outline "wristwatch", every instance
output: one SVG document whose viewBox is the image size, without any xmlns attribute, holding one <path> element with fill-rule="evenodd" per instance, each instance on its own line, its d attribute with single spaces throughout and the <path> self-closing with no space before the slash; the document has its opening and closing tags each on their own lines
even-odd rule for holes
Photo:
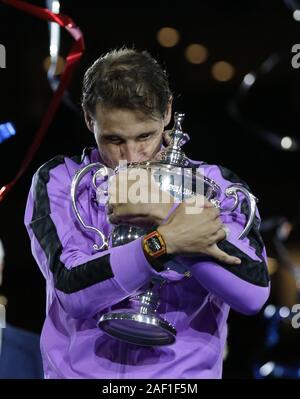
<svg viewBox="0 0 300 399">
<path fill-rule="evenodd" d="M 167 255 L 167 250 L 165 242 L 162 236 L 156 229 L 152 230 L 152 231 L 145 235 L 142 240 L 142 244 L 145 256 L 153 268 L 158 272 L 163 271 L 165 263 L 172 258 L 170 255 Z"/>
</svg>

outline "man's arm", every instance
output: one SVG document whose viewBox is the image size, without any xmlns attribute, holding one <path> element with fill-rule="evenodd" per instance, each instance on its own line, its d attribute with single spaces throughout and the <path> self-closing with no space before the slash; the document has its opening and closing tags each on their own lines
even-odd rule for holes
<svg viewBox="0 0 300 399">
<path fill-rule="evenodd" d="M 259 224 L 259 216 L 257 212 L 255 224 L 245 239 L 240 241 L 235 234 L 239 229 L 244 227 L 240 224 L 234 216 L 226 216 L 226 224 L 230 229 L 229 236 L 225 240 L 218 242 L 218 247 L 230 255 L 238 257 L 242 260 L 240 265 L 230 265 L 207 257 L 181 258 L 181 260 L 190 271 L 193 276 L 210 292 L 223 300 L 235 310 L 244 314 L 253 314 L 257 313 L 268 299 L 270 290 L 269 279 L 266 262 L 266 254 L 258 228 Z"/>
<path fill-rule="evenodd" d="M 96 236 L 82 230 L 75 218 L 71 205 L 70 190 L 71 178 L 66 167 L 63 157 L 56 157 L 41 167 L 34 177 L 27 204 L 25 218 L 25 224 L 31 239 L 32 252 L 43 273 L 65 311 L 75 318 L 87 318 L 92 316 L 103 309 L 121 301 L 135 292 L 157 274 L 145 258 L 140 239 L 125 245 L 101 252 L 93 252 L 92 248 Z M 106 215 L 102 212 L 93 211 L 88 193 L 89 189 L 87 188 L 80 193 L 79 205 L 86 221 L 91 221 L 101 228 L 101 224 L 105 223 Z"/>
<path fill-rule="evenodd" d="M 246 203 L 241 195 L 240 205 L 235 211 L 226 213 L 226 212 L 220 214 L 220 218 L 225 226 L 229 228 L 229 233 L 226 239 L 222 238 L 217 244 L 218 248 L 233 257 L 241 259 L 241 264 L 228 263 L 211 256 L 207 250 L 203 256 L 183 257 L 178 257 L 190 271 L 195 278 L 210 292 L 222 299 L 234 309 L 245 314 L 254 314 L 258 312 L 267 300 L 269 295 L 269 279 L 266 261 L 266 253 L 263 241 L 259 232 L 260 218 L 258 211 L 257 211 L 252 229 L 243 240 L 239 240 L 238 237 L 244 228 L 248 214 L 248 209 Z M 208 176 L 216 181 L 222 188 L 221 207 L 229 207 L 233 202 L 224 195 L 226 187 L 233 183 L 241 183 L 248 187 L 238 177 L 226 169 L 219 167 L 211 166 L 209 171 Z M 170 224 L 159 228 L 163 236 L 167 234 L 170 241 L 171 251 L 176 253 L 176 242 L 180 234 L 172 234 L 172 231 L 180 231 L 177 225 L 174 217 Z M 188 216 L 182 213 L 180 218 L 181 222 L 192 225 L 193 221 L 188 222 Z"/>
</svg>

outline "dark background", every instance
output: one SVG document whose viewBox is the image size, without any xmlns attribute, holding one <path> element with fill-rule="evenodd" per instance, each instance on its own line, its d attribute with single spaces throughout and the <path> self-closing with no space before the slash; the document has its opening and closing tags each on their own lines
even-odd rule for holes
<svg viewBox="0 0 300 399">
<path fill-rule="evenodd" d="M 259 208 L 263 219 L 275 216 L 285 216 L 295 224 L 294 240 L 298 240 L 299 198 L 299 152 L 284 151 L 272 144 L 260 130 L 271 130 L 277 137 L 290 136 L 299 141 L 300 71 L 291 67 L 292 45 L 300 41 L 300 23 L 292 19 L 292 11 L 284 1 L 269 0 L 235 1 L 187 1 L 177 4 L 168 1 L 140 2 L 67 1 L 61 1 L 61 12 L 70 16 L 82 30 L 87 47 L 69 88 L 70 95 L 75 105 L 79 107 L 82 78 L 85 70 L 97 57 L 111 49 L 125 45 L 147 50 L 167 68 L 175 98 L 175 110 L 186 112 L 184 128 L 191 136 L 191 142 L 184 148 L 189 157 L 228 167 L 246 180 L 259 200 Z M 6 266 L 3 291 L 8 298 L 7 317 L 10 323 L 40 333 L 44 317 L 45 295 L 43 278 L 31 255 L 29 240 L 23 224 L 24 209 L 33 173 L 40 165 L 57 154 L 78 154 L 87 145 L 93 144 L 93 140 L 84 123 L 81 112 L 75 112 L 62 103 L 51 125 L 46 138 L 26 174 L 0 205 L 0 234 L 6 250 Z M 13 179 L 41 121 L 52 94 L 42 62 L 48 55 L 48 24 L 0 3 L 0 43 L 6 46 L 7 69 L 0 69 L 0 123 L 13 120 L 17 129 L 17 135 L 0 145 L 0 186 Z M 238 123 L 229 112 L 229 105 L 235 104 L 243 77 L 248 73 L 254 71 L 272 54 L 278 54 L 280 60 L 270 73 L 261 76 L 241 102 L 242 122 Z M 184 49 L 191 43 L 200 43 L 208 47 L 209 57 L 205 63 L 198 65 L 189 64 L 184 57 Z M 235 76 L 228 82 L 217 82 L 210 73 L 213 63 L 225 59 L 235 67 Z M 161 47 L 156 38 L 157 31 L 164 26 L 177 28 L 181 36 L 179 44 L 172 48 Z M 61 55 L 66 55 L 73 41 L 66 32 L 62 32 Z M 35 5 L 45 6 L 43 1 L 31 1 Z M 253 123 L 260 129 L 250 128 Z"/>
</svg>

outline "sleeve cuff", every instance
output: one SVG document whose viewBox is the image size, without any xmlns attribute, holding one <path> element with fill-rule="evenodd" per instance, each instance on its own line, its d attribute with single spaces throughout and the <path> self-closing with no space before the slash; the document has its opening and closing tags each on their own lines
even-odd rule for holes
<svg viewBox="0 0 300 399">
<path fill-rule="evenodd" d="M 151 278 L 160 275 L 152 267 L 146 258 L 142 246 L 142 237 L 127 244 L 115 248 L 111 253 L 111 265 L 116 281 L 124 291 L 130 293 L 136 290 L 148 282 Z"/>
</svg>

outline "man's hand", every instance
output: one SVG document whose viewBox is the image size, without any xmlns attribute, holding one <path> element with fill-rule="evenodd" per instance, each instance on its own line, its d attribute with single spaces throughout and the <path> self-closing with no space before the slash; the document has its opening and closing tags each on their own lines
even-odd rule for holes
<svg viewBox="0 0 300 399">
<path fill-rule="evenodd" d="M 150 227 L 160 225 L 167 216 L 174 202 L 174 198 L 164 191 L 160 190 L 159 186 L 154 180 L 149 170 L 134 168 L 129 168 L 126 170 L 122 170 L 116 175 L 110 178 L 108 192 L 109 198 L 107 206 L 107 212 L 110 223 L 115 224 L 126 224 L 141 227 Z"/>
<path fill-rule="evenodd" d="M 231 264 L 241 264 L 241 259 L 230 256 L 217 247 L 217 242 L 226 238 L 226 233 L 219 216 L 219 211 L 208 201 L 204 198 L 204 206 L 199 213 L 192 213 L 187 212 L 187 204 L 184 202 L 178 205 L 177 209 L 171 214 L 166 223 L 158 227 L 158 231 L 163 237 L 166 243 L 167 249 L 167 253 L 177 255 L 206 255 L 211 256 L 219 261 Z"/>
</svg>

